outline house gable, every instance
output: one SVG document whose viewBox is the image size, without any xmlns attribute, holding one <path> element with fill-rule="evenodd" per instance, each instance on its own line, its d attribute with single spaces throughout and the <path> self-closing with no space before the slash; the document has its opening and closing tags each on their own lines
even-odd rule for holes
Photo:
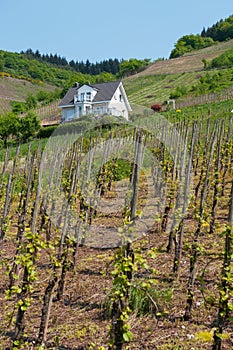
<svg viewBox="0 0 233 350">
<path fill-rule="evenodd" d="M 98 90 L 89 85 L 85 84 L 79 88 L 74 96 L 74 103 L 85 102 L 92 102 L 95 96 L 98 92 Z"/>
</svg>

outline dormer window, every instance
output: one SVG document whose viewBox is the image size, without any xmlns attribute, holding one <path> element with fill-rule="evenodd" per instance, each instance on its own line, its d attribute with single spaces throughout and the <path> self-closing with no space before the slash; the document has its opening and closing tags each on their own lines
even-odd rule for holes
<svg viewBox="0 0 233 350">
<path fill-rule="evenodd" d="M 87 102 L 91 102 L 91 92 L 87 92 L 86 95 L 86 100 Z"/>
</svg>

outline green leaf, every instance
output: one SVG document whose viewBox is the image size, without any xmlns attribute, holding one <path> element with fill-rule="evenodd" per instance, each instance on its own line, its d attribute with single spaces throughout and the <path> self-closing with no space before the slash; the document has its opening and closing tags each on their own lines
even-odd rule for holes
<svg viewBox="0 0 233 350">
<path fill-rule="evenodd" d="M 123 338 L 125 342 L 129 342 L 132 338 L 132 333 L 129 331 L 125 333 L 123 333 Z"/>
</svg>

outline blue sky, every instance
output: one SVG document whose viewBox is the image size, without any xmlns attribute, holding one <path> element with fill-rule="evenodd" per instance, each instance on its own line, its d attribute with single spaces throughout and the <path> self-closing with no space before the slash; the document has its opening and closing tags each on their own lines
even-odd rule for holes
<svg viewBox="0 0 233 350">
<path fill-rule="evenodd" d="M 153 60 L 159 57 L 168 57 L 178 38 L 187 34 L 196 34 L 201 32 L 202 28 L 210 26 L 219 20 L 233 14 L 233 5 L 232 0 L 195 0 L 191 2 L 184 0 L 71 0 L 64 1 L 58 0 L 12 0 L 8 1 L 0 0 L 0 49 L 8 51 L 17 52 L 30 48 L 34 50 L 38 49 L 42 54 L 51 53 L 66 57 L 69 60 L 84 60 L 88 59 L 92 62 L 100 61 L 109 58 L 128 59 L 132 57 L 139 58 L 149 58 Z"/>
</svg>

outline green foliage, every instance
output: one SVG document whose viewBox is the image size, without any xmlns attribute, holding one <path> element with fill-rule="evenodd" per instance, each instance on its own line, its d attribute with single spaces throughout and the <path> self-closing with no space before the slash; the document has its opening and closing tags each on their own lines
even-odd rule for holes
<svg viewBox="0 0 233 350">
<path fill-rule="evenodd" d="M 9 288 L 5 290 L 6 301 L 16 297 L 16 301 L 14 307 L 18 309 L 15 324 L 14 348 L 23 348 L 24 336 L 24 317 L 25 313 L 29 308 L 33 301 L 32 294 L 34 291 L 34 282 L 37 281 L 37 273 L 36 262 L 38 259 L 41 250 L 46 248 L 47 244 L 43 240 L 40 234 L 31 232 L 30 229 L 26 229 L 24 234 L 24 238 L 21 243 L 18 247 L 18 253 L 16 257 L 14 262 L 18 269 L 22 269 L 24 271 L 22 280 Z M 13 278 L 18 280 L 19 275 L 14 274 Z M 8 270 L 9 276 L 12 271 L 11 269 Z"/>
<path fill-rule="evenodd" d="M 188 93 L 188 89 L 187 87 L 183 85 L 180 85 L 176 87 L 175 91 L 172 92 L 169 97 L 171 99 L 173 99 L 181 97 L 186 94 Z"/>
<path fill-rule="evenodd" d="M 34 138 L 36 136 L 40 129 L 40 120 L 37 115 L 33 112 L 28 112 L 26 116 L 20 119 L 20 126 L 19 128 L 20 140 L 24 142 L 30 139 L 30 138 Z"/>
<path fill-rule="evenodd" d="M 129 298 L 129 306 L 132 312 L 135 312 L 139 316 L 143 316 L 149 314 L 160 316 L 164 313 L 164 308 L 167 303 L 171 300 L 173 292 L 172 288 L 165 289 L 160 291 L 152 286 L 151 283 L 146 283 L 143 288 L 139 285 L 135 284 L 131 287 Z"/>
<path fill-rule="evenodd" d="M 48 54 L 44 55 L 40 54 L 39 50 L 34 51 L 33 53 L 32 49 L 28 49 L 24 52 L 20 52 L 30 59 L 37 59 L 38 61 L 42 61 L 50 63 L 52 65 L 59 67 L 63 67 L 67 69 L 72 69 L 78 72 L 85 74 L 97 75 L 98 74 L 104 72 L 115 74 L 119 71 L 119 65 L 120 63 L 118 59 L 113 59 L 105 60 L 100 62 L 92 63 L 87 59 L 85 63 L 82 61 L 80 62 L 72 60 L 68 62 L 65 57 L 61 57 L 56 54 L 54 55 L 52 54 L 48 55 Z"/>
<path fill-rule="evenodd" d="M 7 140 L 11 137 L 15 137 L 18 136 L 19 131 L 20 127 L 20 119 L 16 115 L 12 113 L 9 113 L 3 116 L 0 116 L 0 139 L 3 140 L 5 146 L 7 144 Z"/>
<path fill-rule="evenodd" d="M 176 58 L 194 50 L 198 50 L 207 47 L 214 45 L 215 43 L 213 39 L 208 37 L 201 37 L 198 33 L 197 35 L 191 34 L 190 35 L 186 35 L 180 38 L 175 45 L 175 47 L 172 51 L 169 58 Z"/>
<path fill-rule="evenodd" d="M 62 97 L 61 90 L 55 89 L 55 91 L 49 91 L 41 90 L 36 94 L 36 98 L 38 102 L 42 103 L 42 105 L 45 105 L 53 101 Z"/>
<path fill-rule="evenodd" d="M 129 250 L 129 243 L 125 246 L 118 249 L 115 255 L 113 263 L 113 269 L 111 273 L 113 278 L 113 285 L 104 305 L 104 312 L 106 317 L 112 317 L 113 321 L 110 330 L 110 348 L 118 349 L 117 345 L 130 342 L 132 338 L 132 334 L 128 322 L 128 318 L 131 313 L 134 312 L 141 316 L 151 312 L 157 316 L 161 316 L 165 311 L 158 307 L 157 300 L 161 298 L 161 294 L 154 288 L 157 282 L 153 277 L 156 272 L 154 269 L 150 269 L 148 265 L 148 259 L 154 259 L 157 255 L 157 250 L 153 248 L 147 252 L 147 257 L 143 256 L 141 249 L 136 249 L 133 251 L 131 247 Z M 164 301 L 170 300 L 172 293 L 172 289 L 164 290 Z M 139 271 L 142 273 L 142 271 L 146 271 L 146 278 L 137 278 L 136 275 Z"/>
<path fill-rule="evenodd" d="M 214 72 L 208 72 L 199 79 L 198 83 L 194 86 L 192 88 L 191 92 L 195 93 L 197 95 L 206 94 L 208 93 L 220 91 L 225 89 L 232 85 L 233 74 L 233 70 L 232 68 L 227 70 Z"/>
<path fill-rule="evenodd" d="M 35 109 L 37 106 L 37 101 L 36 97 L 31 94 L 30 93 L 26 99 L 26 103 L 27 107 L 28 110 L 33 109 Z"/>
<path fill-rule="evenodd" d="M 119 75 L 122 77 L 128 76 L 136 73 L 142 70 L 149 64 L 150 60 L 150 59 L 139 60 L 137 59 L 132 58 L 128 60 L 124 60 L 120 65 L 120 71 Z"/>
<path fill-rule="evenodd" d="M 233 48 L 231 48 L 219 56 L 213 59 L 209 65 L 208 68 L 228 68 L 233 67 Z"/>
<path fill-rule="evenodd" d="M 14 114 L 19 114 L 23 113 L 27 111 L 27 104 L 25 102 L 11 101 L 11 105 L 12 111 Z"/>
<path fill-rule="evenodd" d="M 210 27 L 206 29 L 204 27 L 201 33 L 201 36 L 205 38 L 206 37 L 211 37 L 213 40 L 222 42 L 228 39 L 233 38 L 233 15 L 232 15 L 227 18 L 223 20 L 223 19 L 220 20 Z"/>
<path fill-rule="evenodd" d="M 114 168 L 113 179 L 115 181 L 119 181 L 125 178 L 129 178 L 131 173 L 132 165 L 126 160 L 122 159 L 118 159 L 114 164 Z"/>
<path fill-rule="evenodd" d="M 25 102 L 13 101 L 10 102 L 11 106 L 12 112 L 19 115 L 24 113 L 30 110 L 32 110 L 40 106 L 43 106 L 48 104 L 55 100 L 59 99 L 61 96 L 61 90 L 55 89 L 55 91 L 49 91 L 41 90 L 36 94 L 28 94 L 28 95 Z"/>
<path fill-rule="evenodd" d="M 111 292 L 111 311 L 112 323 L 109 334 L 110 335 L 109 348 L 116 349 L 122 349 L 122 344 L 129 342 L 132 338 L 132 334 L 130 331 L 130 325 L 128 324 L 128 320 L 130 312 L 128 305 L 128 300 L 129 292 L 132 281 L 132 275 L 134 268 L 134 255 L 129 253 L 129 243 L 123 247 L 118 249 L 115 255 L 114 263 L 114 267 L 111 274 L 113 278 L 113 284 Z"/>
<path fill-rule="evenodd" d="M 206 29 L 204 27 L 201 34 L 195 34 L 186 35 L 180 38 L 175 45 L 175 47 L 170 54 L 170 58 L 175 58 L 183 55 L 194 50 L 197 50 L 214 45 L 217 42 L 221 42 L 233 38 L 233 16 L 230 16 L 224 20 L 222 19 L 212 26 Z"/>
<path fill-rule="evenodd" d="M 23 142 L 27 141 L 31 138 L 35 137 L 40 129 L 40 120 L 37 115 L 33 112 L 28 112 L 25 117 L 20 117 L 13 113 L 9 113 L 3 116 L 0 116 L 0 138 L 3 142 L 6 147 L 8 139 L 14 139 Z"/>
<path fill-rule="evenodd" d="M 67 90 L 74 82 L 78 81 L 81 85 L 88 82 L 93 83 L 105 81 L 115 80 L 115 75 L 109 73 L 103 72 L 99 74 L 94 76 L 90 74 L 85 74 L 78 72 L 76 72 L 69 67 L 62 67 L 64 68 L 54 66 L 46 62 L 43 62 L 36 59 L 29 59 L 25 54 L 13 53 L 1 50 L 0 51 L 0 63 L 1 71 L 9 74 L 10 76 L 31 81 L 34 83 L 38 83 L 45 82 L 58 86 L 63 87 Z"/>
<path fill-rule="evenodd" d="M 37 135 L 37 138 L 46 138 L 50 137 L 53 133 L 58 127 L 59 126 L 55 125 L 53 126 L 41 127 Z"/>
</svg>

